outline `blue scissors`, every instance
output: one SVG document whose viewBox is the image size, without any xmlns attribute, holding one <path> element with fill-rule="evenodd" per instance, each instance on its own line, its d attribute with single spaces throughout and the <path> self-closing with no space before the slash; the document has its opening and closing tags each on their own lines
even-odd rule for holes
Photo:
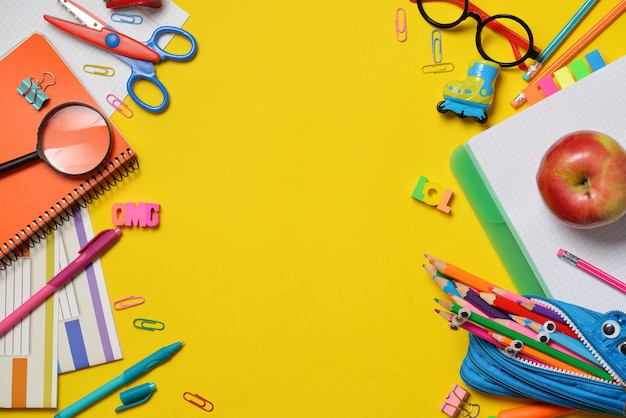
<svg viewBox="0 0 626 418">
<path fill-rule="evenodd" d="M 197 51 L 197 43 L 194 37 L 188 32 L 180 28 L 169 26 L 163 26 L 156 29 L 149 40 L 143 43 L 123 34 L 118 32 L 105 22 L 71 0 L 57 0 L 83 24 L 78 24 L 44 14 L 44 19 L 56 27 L 82 40 L 107 50 L 131 67 L 131 74 L 127 82 L 127 89 L 130 96 L 140 107 L 152 112 L 163 112 L 169 104 L 169 95 L 166 88 L 156 76 L 154 63 L 167 59 L 178 61 L 187 61 L 194 57 Z M 173 54 L 166 51 L 159 46 L 157 40 L 165 34 L 180 35 L 188 40 L 190 47 L 189 52 L 182 54 Z M 137 82 L 144 80 L 156 86 L 161 93 L 162 97 L 161 103 L 155 106 L 147 103 L 138 97 L 134 90 Z"/>
</svg>

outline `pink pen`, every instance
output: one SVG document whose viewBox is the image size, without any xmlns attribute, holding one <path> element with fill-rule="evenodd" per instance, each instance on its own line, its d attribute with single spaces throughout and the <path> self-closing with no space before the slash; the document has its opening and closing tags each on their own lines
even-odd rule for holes
<svg viewBox="0 0 626 418">
<path fill-rule="evenodd" d="M 78 257 L 69 264 L 55 276 L 42 288 L 0 322 L 0 336 L 4 335 L 8 331 L 61 287 L 76 276 L 98 257 L 120 239 L 122 233 L 120 228 L 103 230 L 92 238 L 84 247 L 80 249 Z"/>
</svg>

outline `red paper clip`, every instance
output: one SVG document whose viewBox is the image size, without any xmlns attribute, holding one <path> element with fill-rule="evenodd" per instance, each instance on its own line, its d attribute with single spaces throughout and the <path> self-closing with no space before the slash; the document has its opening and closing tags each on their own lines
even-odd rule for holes
<svg viewBox="0 0 626 418">
<path fill-rule="evenodd" d="M 183 395 L 183 399 L 193 405 L 198 407 L 203 410 L 207 412 L 211 412 L 214 407 L 213 403 L 204 398 L 197 394 L 193 394 L 190 392 L 185 392 Z M 197 401 L 202 401 L 200 402 Z"/>
<path fill-rule="evenodd" d="M 133 6 L 145 6 L 153 8 L 158 8 L 162 7 L 162 0 L 113 0 L 107 1 L 106 8 L 117 8 Z"/>
</svg>

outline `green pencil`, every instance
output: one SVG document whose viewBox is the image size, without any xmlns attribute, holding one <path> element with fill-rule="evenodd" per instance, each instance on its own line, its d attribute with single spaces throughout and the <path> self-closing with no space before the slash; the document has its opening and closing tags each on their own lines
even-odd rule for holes
<svg viewBox="0 0 626 418">
<path fill-rule="evenodd" d="M 606 371 L 579 359 L 571 356 L 556 349 L 515 331 L 507 327 L 475 313 L 465 310 L 459 313 L 463 309 L 459 305 L 452 303 L 449 309 L 455 314 L 476 324 L 484 327 L 513 339 L 518 340 L 526 345 L 563 362 L 592 375 L 609 381 L 613 380 L 612 376 Z M 465 312 L 469 312 L 469 316 Z"/>
</svg>

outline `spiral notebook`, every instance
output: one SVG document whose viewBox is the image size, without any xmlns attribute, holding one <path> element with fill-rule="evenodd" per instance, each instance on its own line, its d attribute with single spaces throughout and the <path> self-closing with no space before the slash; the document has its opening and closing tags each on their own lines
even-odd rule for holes
<svg viewBox="0 0 626 418">
<path fill-rule="evenodd" d="M 553 143 L 564 135 L 580 130 L 595 130 L 609 135 L 626 147 L 626 78 L 626 57 L 622 57 L 562 90 L 479 134 L 455 150 L 450 161 L 453 171 L 503 263 L 520 292 L 546 295 L 603 312 L 612 309 L 626 309 L 626 296 L 618 291 L 558 258 L 557 251 L 562 248 L 580 257 L 622 281 L 626 281 L 626 217 L 608 226 L 584 230 L 572 228 L 561 223 L 551 214 L 543 202 L 537 187 L 535 178 L 542 156 Z"/>
<path fill-rule="evenodd" d="M 0 211 L 0 268 L 6 266 L 21 253 L 21 248 L 38 242 L 50 232 L 56 224 L 61 223 L 72 215 L 72 208 L 86 205 L 139 167 L 135 152 L 117 128 L 111 123 L 113 140 L 107 160 L 93 173 L 82 176 L 65 176 L 57 173 L 41 160 L 0 175 L 0 194 L 4 196 Z M 32 34 L 0 60 L 0 99 L 2 103 L 0 114 L 0 163 L 31 153 L 36 149 L 38 128 L 46 113 L 57 105 L 67 102 L 83 102 L 99 108 L 95 101 L 46 38 L 40 34 Z M 57 82 L 47 86 L 44 92 L 49 98 L 39 110 L 28 101 L 26 96 L 17 91 L 24 79 L 44 80 L 42 88 L 52 80 L 51 73 Z"/>
</svg>

